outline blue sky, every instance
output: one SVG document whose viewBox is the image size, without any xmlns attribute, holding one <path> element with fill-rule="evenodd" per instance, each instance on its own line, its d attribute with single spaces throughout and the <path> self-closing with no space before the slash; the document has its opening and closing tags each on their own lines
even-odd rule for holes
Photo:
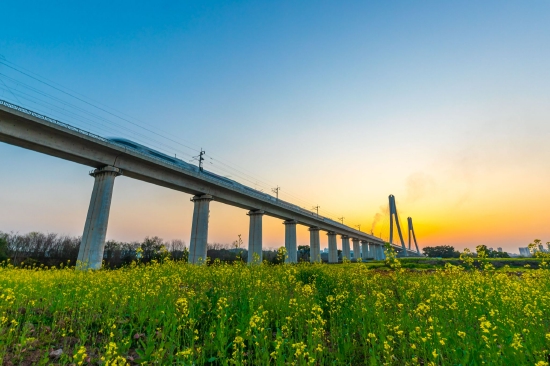
<svg viewBox="0 0 550 366">
<path fill-rule="evenodd" d="M 537 237 L 550 242 L 549 211 L 538 203 L 550 176 L 548 165 L 550 73 L 550 3 L 545 1 L 379 2 L 350 1 L 226 2 L 98 2 L 91 3 L 6 1 L 2 6 L 4 15 L 0 28 L 0 55 L 8 61 L 128 115 L 167 136 L 245 169 L 270 185 L 280 184 L 282 197 L 293 202 L 296 197 L 324 208 L 327 215 L 349 217 L 350 223 L 371 226 L 374 216 L 393 192 L 404 215 L 413 215 L 419 239 L 431 244 L 442 243 L 471 247 L 482 241 L 514 249 Z M 0 168 L 15 173 L 4 181 L 0 200 L 10 211 L 0 215 L 0 230 L 41 230 L 79 234 L 83 222 L 92 182 L 84 174 L 89 169 L 0 144 Z M 115 204 L 108 236 L 128 240 L 150 235 L 188 240 L 190 205 L 183 196 L 180 208 L 170 206 L 177 194 L 120 178 L 115 189 Z M 227 243 L 239 233 L 247 234 L 245 214 L 220 206 L 211 238 Z M 163 207 L 180 219 L 153 222 L 118 209 L 135 206 L 136 211 L 159 209 L 156 216 L 162 217 Z M 28 210 L 46 212 L 68 191 L 75 195 L 54 213 L 29 219 Z M 276 247 L 282 240 L 282 224 L 268 224 L 267 242 Z M 26 80 L 1 64 L 0 73 Z M 84 123 L 85 128 L 104 135 L 112 133 Z M 0 98 L 13 100 L 13 94 L 0 88 Z M 44 109 L 45 113 L 75 124 L 79 123 Z M 129 134 L 137 127 L 121 123 Z M 150 144 L 171 154 L 170 147 Z M 388 231 L 381 222 L 376 231 Z"/>
</svg>

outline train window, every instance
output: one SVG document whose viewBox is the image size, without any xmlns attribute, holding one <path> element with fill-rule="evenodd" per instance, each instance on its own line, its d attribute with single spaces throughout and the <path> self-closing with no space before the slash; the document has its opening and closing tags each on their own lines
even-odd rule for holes
<svg viewBox="0 0 550 366">
<path fill-rule="evenodd" d="M 130 142 L 122 140 L 114 140 L 116 143 L 124 145 L 135 149 L 139 149 L 139 146 L 136 145 Z"/>
</svg>

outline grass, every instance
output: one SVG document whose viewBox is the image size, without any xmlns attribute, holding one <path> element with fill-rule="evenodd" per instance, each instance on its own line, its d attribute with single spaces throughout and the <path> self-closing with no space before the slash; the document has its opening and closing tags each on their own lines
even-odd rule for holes
<svg viewBox="0 0 550 366">
<path fill-rule="evenodd" d="M 496 271 L 464 270 L 451 266 L 433 271 L 371 268 L 378 263 L 330 265 L 323 264 L 271 265 L 214 264 L 209 266 L 196 266 L 168 261 L 146 265 L 134 265 L 117 270 L 79 271 L 70 268 L 58 269 L 0 267 L 0 358 L 4 365 L 37 364 L 89 364 L 116 365 L 137 364 L 200 365 L 263 364 L 286 365 L 347 365 L 351 364 L 386 365 L 499 365 L 548 364 L 550 340 L 550 271 L 546 269 L 531 270 L 519 275 Z"/>
<path fill-rule="evenodd" d="M 489 263 L 494 266 L 496 270 L 511 271 L 509 270 L 523 271 L 527 268 L 532 269 L 538 269 L 545 260 L 538 258 L 486 258 L 481 261 L 475 261 L 474 266 L 479 268 L 482 263 Z M 403 268 L 429 269 L 444 268 L 447 263 L 457 266 L 464 265 L 464 262 L 458 258 L 440 258 L 418 257 L 412 257 L 408 258 L 400 258 Z M 372 264 L 375 265 L 380 265 L 378 261 Z"/>
</svg>

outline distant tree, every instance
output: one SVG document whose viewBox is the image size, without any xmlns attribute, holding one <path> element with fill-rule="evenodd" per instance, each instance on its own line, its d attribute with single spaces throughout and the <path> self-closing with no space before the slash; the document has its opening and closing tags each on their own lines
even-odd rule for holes
<svg viewBox="0 0 550 366">
<path fill-rule="evenodd" d="M 542 241 L 539 239 L 535 239 L 534 242 L 529 244 L 528 247 L 533 256 L 537 258 L 548 258 L 550 257 L 550 253 L 546 251 L 545 252 L 543 248 Z M 546 242 L 547 246 L 550 248 L 549 242 Z"/>
<path fill-rule="evenodd" d="M 244 250 L 242 249 L 243 243 L 243 241 L 241 237 L 241 234 L 238 234 L 238 238 L 232 244 L 233 248 L 237 249 L 236 250 L 236 254 L 235 259 L 242 260 L 244 260 Z"/>
<path fill-rule="evenodd" d="M 422 249 L 425 255 L 429 257 L 452 258 L 457 258 L 461 255 L 460 254 L 459 252 L 455 250 L 453 246 L 445 245 L 441 245 L 443 246 L 425 247 Z"/>
<path fill-rule="evenodd" d="M 167 248 L 171 254 L 172 258 L 175 260 L 183 260 L 185 256 L 188 251 L 184 241 L 179 239 L 174 239 L 169 243 L 167 244 Z"/>
<path fill-rule="evenodd" d="M 506 252 L 501 252 L 493 250 L 489 248 L 488 249 L 486 245 L 480 245 L 476 246 L 477 257 L 480 258 L 510 258 L 509 254 Z"/>
<path fill-rule="evenodd" d="M 489 256 L 489 250 L 486 245 L 477 245 L 476 248 L 477 257 L 482 259 L 484 258 L 488 258 Z"/>
<path fill-rule="evenodd" d="M 156 236 L 152 237 L 146 237 L 144 241 L 141 245 L 142 253 L 142 260 L 146 262 L 151 260 L 160 258 L 161 251 L 164 247 L 163 239 Z"/>
<path fill-rule="evenodd" d="M 8 260 L 8 243 L 5 237 L 1 236 L 0 237 L 0 262 L 5 261 L 7 258 Z"/>
<path fill-rule="evenodd" d="M 528 247 L 531 253 L 534 254 L 539 251 L 539 248 L 541 244 L 541 240 L 539 239 L 535 239 L 533 243 L 528 244 Z"/>
<path fill-rule="evenodd" d="M 490 258 L 510 258 L 510 256 L 507 252 L 503 252 L 493 251 L 490 254 Z"/>
<path fill-rule="evenodd" d="M 298 247 L 297 258 L 298 256 L 298 261 L 308 261 L 310 256 L 310 246 L 308 245 L 299 245 Z"/>
</svg>

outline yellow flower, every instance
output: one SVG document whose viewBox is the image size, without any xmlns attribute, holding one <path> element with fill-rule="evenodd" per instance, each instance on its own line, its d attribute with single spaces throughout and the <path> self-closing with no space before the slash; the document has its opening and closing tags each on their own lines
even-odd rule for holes
<svg viewBox="0 0 550 366">
<path fill-rule="evenodd" d="M 518 350 L 521 348 L 523 348 L 523 346 L 521 342 L 521 335 L 517 333 L 515 333 L 513 337 L 513 340 L 511 345 L 514 349 Z"/>
</svg>

